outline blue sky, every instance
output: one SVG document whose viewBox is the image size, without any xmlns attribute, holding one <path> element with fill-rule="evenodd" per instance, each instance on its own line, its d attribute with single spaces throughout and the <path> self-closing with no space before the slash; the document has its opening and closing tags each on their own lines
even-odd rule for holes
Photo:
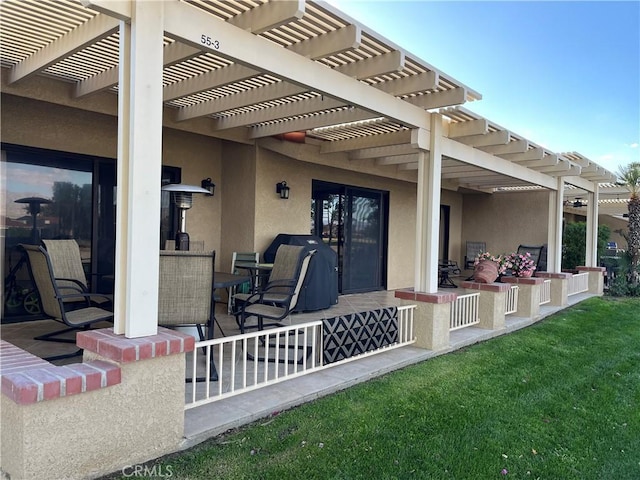
<svg viewBox="0 0 640 480">
<path fill-rule="evenodd" d="M 640 6 L 640 1 L 611 2 L 575 1 L 564 2 L 546 1 L 533 2 L 343 0 L 329 0 L 340 10 L 431 65 L 482 94 L 482 100 L 465 104 L 466 108 L 556 153 L 575 151 L 615 173 L 619 166 L 640 160 Z"/>
</svg>

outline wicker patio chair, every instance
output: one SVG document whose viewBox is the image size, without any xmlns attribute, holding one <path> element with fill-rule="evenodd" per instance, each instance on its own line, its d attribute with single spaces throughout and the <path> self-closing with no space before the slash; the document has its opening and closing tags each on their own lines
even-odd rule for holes
<svg viewBox="0 0 640 480">
<path fill-rule="evenodd" d="M 65 324 L 67 328 L 34 338 L 37 340 L 70 343 L 75 343 L 75 339 L 59 338 L 59 335 L 75 330 L 87 330 L 94 324 L 107 321 L 113 321 L 113 312 L 91 305 L 91 300 L 105 296 L 101 294 L 84 293 L 74 290 L 65 295 L 58 286 L 49 254 L 43 247 L 34 245 L 20 245 L 27 255 L 29 269 L 38 291 L 42 312 L 53 319 Z M 71 357 L 82 354 L 82 348 L 73 353 L 46 358 L 49 360 L 55 360 Z M 65 300 L 74 299 L 74 308 Z M 78 300 L 84 299 L 83 305 L 78 307 Z"/>
<path fill-rule="evenodd" d="M 238 311 L 237 316 L 241 333 L 245 333 L 247 318 L 255 316 L 257 320 L 257 325 L 251 327 L 262 331 L 265 326 L 281 326 L 281 321 L 286 318 L 295 307 L 308 269 L 310 260 L 316 250 L 307 251 L 303 246 L 281 245 L 276 252 L 273 269 L 266 286 L 256 293 L 248 296 L 242 303 Z M 269 324 L 264 324 L 265 319 L 272 320 Z"/>
</svg>

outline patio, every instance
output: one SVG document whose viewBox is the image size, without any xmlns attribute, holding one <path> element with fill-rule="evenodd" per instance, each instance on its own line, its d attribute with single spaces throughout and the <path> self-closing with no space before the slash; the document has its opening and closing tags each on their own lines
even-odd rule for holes
<svg viewBox="0 0 640 480">
<path fill-rule="evenodd" d="M 564 308 L 555 306 L 541 305 L 539 317 L 532 319 L 510 315 L 506 317 L 504 330 L 489 330 L 474 326 L 450 332 L 450 348 L 436 351 L 410 346 L 392 349 L 345 363 L 300 377 L 204 405 L 186 410 L 183 448 L 187 448 L 226 431 L 335 392 L 415 363 L 463 348 L 469 345 L 527 327 Z M 340 296 L 338 306 L 324 311 L 299 315 L 296 321 L 306 321 L 310 319 L 327 318 L 336 314 L 335 308 L 345 312 L 399 304 L 392 292 L 376 292 L 367 294 Z M 574 305 L 594 295 L 584 293 L 569 297 L 568 306 Z M 227 317 L 225 321 L 234 321 Z"/>
<path fill-rule="evenodd" d="M 433 350 L 410 346 L 392 349 L 320 370 L 279 383 L 274 384 L 185 410 L 184 436 L 180 448 L 187 448 L 226 431 L 332 393 L 415 363 L 529 326 L 566 307 L 541 305 L 537 318 L 527 318 L 509 315 L 505 318 L 505 329 L 493 330 L 473 326 L 451 331 L 448 348 Z M 391 290 L 353 295 L 339 296 L 339 303 L 329 309 L 292 315 L 291 324 L 297 324 L 392 306 L 398 306 L 402 303 Z M 73 351 L 74 345 L 35 341 L 34 336 L 58 328 L 58 323 L 48 320 L 2 325 L 2 338 L 31 353 L 41 356 L 56 355 Z M 234 335 L 239 332 L 234 318 L 226 314 L 225 305 L 219 304 L 217 308 L 217 317 L 226 335 Z M 568 307 L 594 295 L 588 292 L 568 297 Z M 81 362 L 80 356 L 53 362 L 58 365 Z M 222 373 L 221 383 L 229 383 L 229 378 Z M 187 383 L 185 391 L 188 398 L 191 385 Z M 197 389 L 202 390 L 205 384 L 198 382 Z M 188 366 L 191 353 L 186 355 Z"/>
<path fill-rule="evenodd" d="M 2 338 L 20 348 L 41 358 L 73 352 L 77 348 L 73 345 L 61 343 L 36 341 L 32 338 L 60 328 L 60 324 L 52 320 L 39 320 L 34 321 L 2 325 Z M 400 300 L 394 297 L 394 291 L 383 291 L 339 296 L 339 303 L 328 309 L 311 312 L 295 313 L 291 318 L 291 323 L 300 323 L 370 310 L 374 310 L 384 307 L 400 305 Z M 226 313 L 226 303 L 216 305 L 216 317 L 226 336 L 238 334 L 239 330 L 234 318 Z M 58 365 L 80 362 L 79 357 L 52 362 Z M 215 337 L 220 337 L 221 331 L 216 327 Z M 103 328 L 108 328 L 111 324 L 105 323 Z"/>
</svg>

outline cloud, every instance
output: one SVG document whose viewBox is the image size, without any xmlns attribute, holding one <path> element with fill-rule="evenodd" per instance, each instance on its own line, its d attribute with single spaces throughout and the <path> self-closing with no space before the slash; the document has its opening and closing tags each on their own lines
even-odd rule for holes
<svg viewBox="0 0 640 480">
<path fill-rule="evenodd" d="M 639 147 L 639 143 L 635 142 L 633 143 L 632 143 L 629 145 L 631 149 L 632 148 L 637 148 Z"/>
</svg>

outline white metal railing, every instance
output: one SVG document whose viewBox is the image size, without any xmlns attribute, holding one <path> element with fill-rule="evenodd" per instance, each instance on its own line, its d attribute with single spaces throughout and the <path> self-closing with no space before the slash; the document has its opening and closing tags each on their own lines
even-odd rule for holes
<svg viewBox="0 0 640 480">
<path fill-rule="evenodd" d="M 580 293 L 587 292 L 589 288 L 588 281 L 589 274 L 587 271 L 582 273 L 574 274 L 569 278 L 568 291 L 568 296 Z"/>
<path fill-rule="evenodd" d="M 395 343 L 323 366 L 323 341 L 321 320 L 260 331 L 196 342 L 194 352 L 187 356 L 187 377 L 201 381 L 187 383 L 185 409 L 191 408 L 249 391 L 254 390 L 292 378 L 392 349 L 415 343 L 414 324 L 415 305 L 397 307 L 398 338 Z M 211 377 L 212 369 L 208 358 L 213 358 L 218 381 L 203 381 Z"/>
<path fill-rule="evenodd" d="M 404 346 L 415 342 L 414 325 L 414 314 L 416 305 L 409 305 L 407 306 L 400 306 L 397 308 L 398 314 L 398 342 L 399 346 Z"/>
<path fill-rule="evenodd" d="M 539 305 L 543 305 L 551 302 L 551 280 L 549 279 L 545 279 L 540 289 L 540 296 Z"/>
<path fill-rule="evenodd" d="M 519 288 L 517 285 L 512 285 L 506 294 L 505 301 L 505 315 L 512 314 L 516 312 L 518 308 L 518 304 Z"/>
<path fill-rule="evenodd" d="M 458 296 L 451 306 L 450 330 L 455 330 L 473 325 L 479 323 L 479 304 L 480 292 Z"/>
<path fill-rule="evenodd" d="M 195 350 L 188 360 L 187 377 L 203 380 L 210 378 L 211 368 L 207 359 L 213 358 L 218 377 L 218 382 L 200 381 L 187 384 L 187 409 L 244 392 L 252 390 L 305 374 L 317 369 L 321 360 L 318 344 L 321 340 L 322 320 L 298 325 L 294 325 L 197 342 Z"/>
</svg>

